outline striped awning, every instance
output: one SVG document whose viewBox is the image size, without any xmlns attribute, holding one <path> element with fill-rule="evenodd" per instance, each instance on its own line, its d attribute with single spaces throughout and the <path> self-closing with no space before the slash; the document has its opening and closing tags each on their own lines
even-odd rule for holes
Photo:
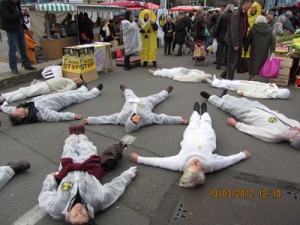
<svg viewBox="0 0 300 225">
<path fill-rule="evenodd" d="M 71 11 L 75 11 L 76 9 L 76 7 L 74 5 L 58 3 L 49 3 L 47 4 L 36 4 L 36 11 L 49 11 L 54 12 Z"/>
<path fill-rule="evenodd" d="M 107 12 L 120 13 L 121 11 L 126 9 L 126 7 L 115 6 L 101 5 L 83 4 L 76 4 L 77 10 L 79 12 L 96 12 L 100 13 L 103 12 Z"/>
</svg>

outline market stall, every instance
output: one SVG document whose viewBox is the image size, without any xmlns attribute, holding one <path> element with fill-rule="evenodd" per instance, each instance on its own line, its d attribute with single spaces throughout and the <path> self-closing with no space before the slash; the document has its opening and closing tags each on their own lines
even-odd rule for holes
<svg viewBox="0 0 300 225">
<path fill-rule="evenodd" d="M 285 35 L 279 38 L 275 51 L 276 55 L 282 59 L 282 61 L 280 69 L 278 78 L 270 81 L 280 84 L 282 84 L 282 86 L 285 86 L 289 84 L 294 86 L 298 86 L 297 83 L 298 82 L 297 78 L 300 74 L 299 60 L 300 56 L 300 30 L 298 30 L 292 35 Z"/>
<path fill-rule="evenodd" d="M 78 24 L 73 19 L 72 21 L 73 14 L 77 14 L 79 12 L 87 12 L 104 13 L 108 14 L 118 12 L 125 8 L 121 7 L 113 6 L 91 5 L 79 4 L 75 5 L 59 3 L 50 3 L 48 4 L 36 4 L 34 9 L 31 9 L 30 13 L 31 17 L 31 26 L 35 31 L 35 32 L 40 39 L 39 41 L 41 46 L 43 47 L 49 60 L 58 59 L 62 57 L 62 48 L 70 46 L 76 46 L 79 42 L 79 37 L 77 31 Z"/>
</svg>

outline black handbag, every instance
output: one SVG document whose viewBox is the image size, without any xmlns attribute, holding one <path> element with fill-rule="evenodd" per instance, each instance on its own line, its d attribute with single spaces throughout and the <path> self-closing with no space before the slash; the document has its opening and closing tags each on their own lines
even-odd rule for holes
<svg viewBox="0 0 300 225">
<path fill-rule="evenodd" d="M 245 73 L 249 71 L 249 58 L 244 57 L 246 56 L 246 53 L 245 53 L 237 67 L 237 73 Z"/>
</svg>

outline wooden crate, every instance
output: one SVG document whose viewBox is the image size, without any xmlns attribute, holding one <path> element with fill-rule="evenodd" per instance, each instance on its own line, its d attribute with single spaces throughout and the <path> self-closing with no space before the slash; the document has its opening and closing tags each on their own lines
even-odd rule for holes
<svg viewBox="0 0 300 225">
<path fill-rule="evenodd" d="M 290 70 L 292 66 L 293 63 L 293 59 L 291 58 L 275 56 L 274 58 L 278 58 L 281 59 L 280 69 L 279 70 L 279 74 L 277 78 L 270 78 L 269 81 L 270 83 L 274 83 L 278 85 L 279 86 L 287 86 L 289 81 Z"/>
</svg>

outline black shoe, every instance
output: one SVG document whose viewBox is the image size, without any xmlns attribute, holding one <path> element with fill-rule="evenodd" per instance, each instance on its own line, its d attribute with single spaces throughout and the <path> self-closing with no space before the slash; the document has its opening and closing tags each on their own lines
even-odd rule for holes
<svg viewBox="0 0 300 225">
<path fill-rule="evenodd" d="M 169 93 L 173 90 L 173 86 L 168 86 L 165 90 Z"/>
<path fill-rule="evenodd" d="M 11 70 L 11 72 L 15 75 L 20 75 L 19 71 L 17 70 Z"/>
<path fill-rule="evenodd" d="M 223 91 L 220 96 L 221 98 L 225 95 L 227 94 L 228 89 L 227 89 L 223 90 Z"/>
<path fill-rule="evenodd" d="M 200 94 L 203 98 L 208 99 L 210 98 L 208 97 L 212 96 L 206 92 L 200 92 Z"/>
<path fill-rule="evenodd" d="M 217 61 L 214 61 L 213 64 L 217 64 Z"/>
<path fill-rule="evenodd" d="M 25 70 L 35 70 L 38 69 L 32 66 L 28 66 L 30 67 L 25 67 Z"/>
<path fill-rule="evenodd" d="M 201 115 L 200 110 L 200 106 L 198 102 L 195 102 L 194 105 L 194 109 L 193 107 L 194 111 L 195 111 L 200 115 Z"/>
<path fill-rule="evenodd" d="M 157 62 L 153 62 L 153 67 L 157 67 Z"/>
<path fill-rule="evenodd" d="M 129 71 L 132 69 L 129 67 L 124 67 L 124 70 Z"/>
<path fill-rule="evenodd" d="M 201 105 L 201 114 L 199 115 L 203 115 L 206 111 L 207 113 L 207 106 L 205 102 L 204 101 Z"/>
<path fill-rule="evenodd" d="M 147 62 L 143 62 L 142 68 L 143 67 L 147 67 Z"/>
<path fill-rule="evenodd" d="M 221 73 L 220 77 L 224 79 L 227 79 L 227 70 L 225 70 Z"/>
<path fill-rule="evenodd" d="M 101 82 L 97 87 L 97 88 L 100 92 L 103 88 L 103 84 Z"/>
<path fill-rule="evenodd" d="M 125 89 L 126 89 L 128 88 L 124 85 L 122 84 L 121 83 L 120 88 L 124 93 Z"/>
<path fill-rule="evenodd" d="M 217 70 L 220 70 L 221 68 L 220 64 L 219 66 L 218 64 L 216 67 Z"/>
<path fill-rule="evenodd" d="M 9 166 L 13 169 L 16 174 L 19 173 L 20 173 L 30 168 L 30 166 L 29 162 L 23 160 L 16 163 L 12 162 L 7 163 L 7 166 Z"/>
</svg>

